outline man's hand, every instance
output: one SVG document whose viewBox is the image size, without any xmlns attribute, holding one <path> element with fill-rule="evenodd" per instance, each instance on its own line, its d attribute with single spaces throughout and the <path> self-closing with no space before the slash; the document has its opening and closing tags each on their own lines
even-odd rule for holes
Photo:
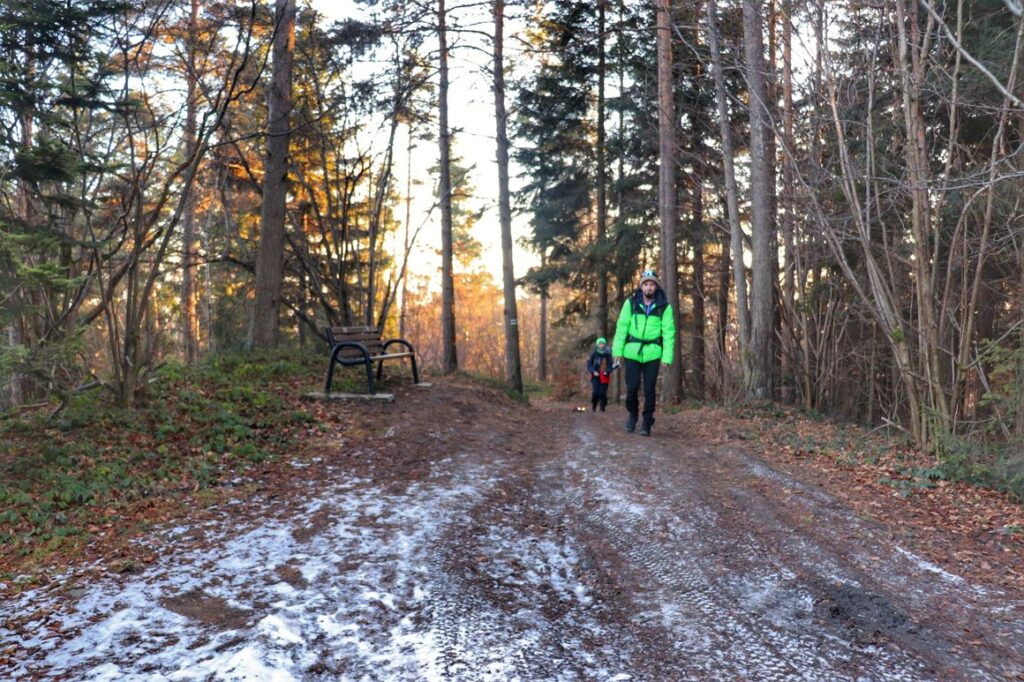
<svg viewBox="0 0 1024 682">
<path fill-rule="evenodd" d="M 621 356 L 613 356 L 612 361 L 613 359 L 613 365 L 616 364 L 621 364 L 622 360 Z"/>
</svg>

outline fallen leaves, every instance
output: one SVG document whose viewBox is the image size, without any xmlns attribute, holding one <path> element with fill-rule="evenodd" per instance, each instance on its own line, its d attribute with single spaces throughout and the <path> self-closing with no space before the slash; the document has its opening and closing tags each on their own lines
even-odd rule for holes
<svg viewBox="0 0 1024 682">
<path fill-rule="evenodd" d="M 723 442 L 722 434 L 758 434 L 745 442 L 726 445 L 754 451 L 773 465 L 799 480 L 828 492 L 858 515 L 900 530 L 901 541 L 942 568 L 981 582 L 1024 591 L 1024 523 L 1024 506 L 1003 493 L 943 479 L 915 478 L 911 472 L 933 472 L 935 464 L 933 457 L 887 440 L 883 434 L 804 417 L 792 411 L 781 417 L 750 414 L 740 417 L 724 408 L 703 407 L 667 417 L 679 421 L 679 431 L 686 434 L 687 442 Z"/>
</svg>

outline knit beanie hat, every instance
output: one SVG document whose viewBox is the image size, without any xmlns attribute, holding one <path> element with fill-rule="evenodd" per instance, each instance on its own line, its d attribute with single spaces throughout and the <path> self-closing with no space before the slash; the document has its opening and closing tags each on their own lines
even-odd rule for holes
<svg viewBox="0 0 1024 682">
<path fill-rule="evenodd" d="M 596 340 L 595 344 L 595 348 L 599 346 L 603 343 L 607 348 L 607 341 L 605 337 L 600 337 Z"/>
<path fill-rule="evenodd" d="M 652 270 L 645 270 L 642 275 L 640 279 L 639 286 L 642 286 L 646 281 L 650 281 L 655 282 L 656 286 L 660 287 L 660 283 L 657 278 L 656 273 Z"/>
</svg>

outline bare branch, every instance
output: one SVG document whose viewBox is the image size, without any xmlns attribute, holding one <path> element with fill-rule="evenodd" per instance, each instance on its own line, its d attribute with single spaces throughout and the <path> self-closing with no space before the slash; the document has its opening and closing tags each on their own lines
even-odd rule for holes
<svg viewBox="0 0 1024 682">
<path fill-rule="evenodd" d="M 928 0 L 920 0 L 920 3 L 941 26 L 948 40 L 962 55 L 968 61 L 973 65 L 1011 102 L 1019 108 L 1024 108 L 1024 102 L 1014 95 L 983 65 L 964 48 Z M 1003 0 L 1014 14 L 1021 16 L 1021 11 L 1014 12 L 1011 3 L 1018 4 L 1018 0 Z"/>
</svg>

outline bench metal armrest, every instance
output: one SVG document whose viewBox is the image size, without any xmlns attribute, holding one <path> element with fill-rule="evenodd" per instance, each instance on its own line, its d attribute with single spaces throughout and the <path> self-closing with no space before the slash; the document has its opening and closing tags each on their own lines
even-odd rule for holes
<svg viewBox="0 0 1024 682">
<path fill-rule="evenodd" d="M 408 352 L 415 353 L 415 350 L 411 343 L 403 339 L 399 338 L 395 338 L 383 342 L 382 349 L 382 353 L 386 353 L 388 346 L 393 344 L 397 344 L 403 346 L 408 349 Z"/>
<path fill-rule="evenodd" d="M 387 352 L 388 345 L 396 344 L 405 347 L 408 351 L 408 356 L 411 364 L 411 368 L 413 373 L 414 383 L 419 384 L 419 375 L 416 360 L 415 350 L 412 344 L 404 339 L 398 338 L 385 340 L 382 346 L 382 354 Z M 378 379 L 380 378 L 383 367 L 383 360 L 378 364 Z"/>
<path fill-rule="evenodd" d="M 336 362 L 345 366 L 360 364 L 368 364 L 371 356 L 365 344 L 355 341 L 341 341 L 336 343 L 332 346 L 331 359 L 332 364 Z M 354 348 L 360 350 L 363 356 L 362 358 L 346 358 L 338 357 L 339 353 L 346 348 Z"/>
<path fill-rule="evenodd" d="M 369 392 L 372 396 L 375 392 L 370 354 L 365 344 L 355 341 L 340 341 L 332 345 L 325 387 L 325 395 L 330 395 L 335 365 L 340 364 L 344 366 L 364 365 L 366 369 Z M 347 358 L 339 357 L 339 353 L 346 348 L 355 348 L 361 352 L 362 358 Z"/>
</svg>

